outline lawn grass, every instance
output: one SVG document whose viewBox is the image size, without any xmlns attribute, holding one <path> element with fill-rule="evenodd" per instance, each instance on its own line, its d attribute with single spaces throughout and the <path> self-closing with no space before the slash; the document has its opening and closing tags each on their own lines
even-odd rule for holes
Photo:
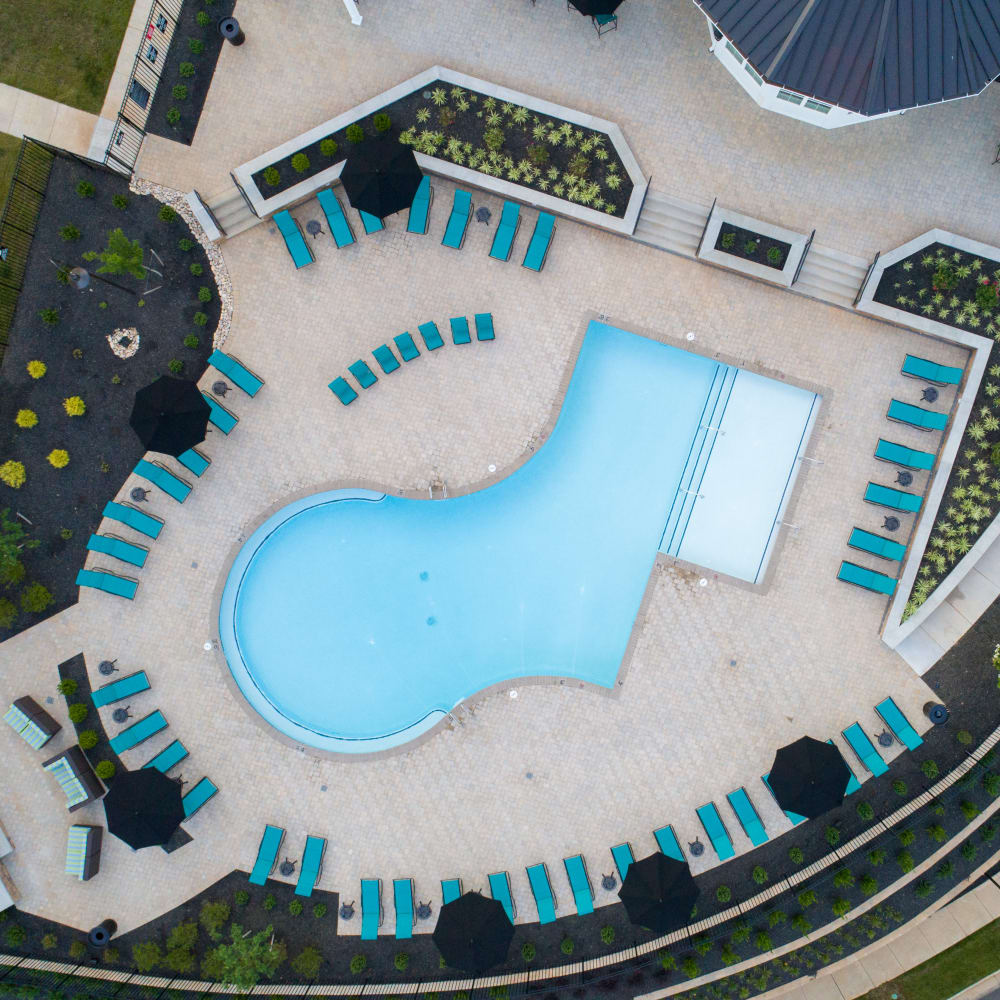
<svg viewBox="0 0 1000 1000">
<path fill-rule="evenodd" d="M 4 133 L 0 133 L 0 215 L 2 215 L 18 154 L 22 140 Z"/>
<path fill-rule="evenodd" d="M 132 9 L 132 0 L 93 0 L 84 4 L 76 0 L 44 0 L 37 11 L 32 11 L 33 4 L 8 0 L 0 5 L 0 81 L 7 84 L 95 114 L 100 111 Z"/>
<path fill-rule="evenodd" d="M 878 987 L 864 996 L 861 1000 L 888 1000 L 894 993 L 901 1000 L 945 1000 L 1000 968 L 1000 921 L 994 921 L 943 952 L 899 977 Z"/>
</svg>

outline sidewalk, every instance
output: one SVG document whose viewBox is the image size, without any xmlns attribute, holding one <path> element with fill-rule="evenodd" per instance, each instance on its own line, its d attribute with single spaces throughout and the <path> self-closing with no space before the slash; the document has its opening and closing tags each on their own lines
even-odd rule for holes
<svg viewBox="0 0 1000 1000">
<path fill-rule="evenodd" d="M 87 155 L 94 130 L 98 120 L 97 116 L 5 84 L 0 84 L 0 131 L 19 137 L 28 136 L 60 147 L 81 155 Z"/>
</svg>

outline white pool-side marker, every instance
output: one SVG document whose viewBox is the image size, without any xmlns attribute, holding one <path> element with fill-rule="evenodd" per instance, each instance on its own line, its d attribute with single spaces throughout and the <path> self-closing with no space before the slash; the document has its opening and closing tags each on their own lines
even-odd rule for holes
<svg viewBox="0 0 1000 1000">
<path fill-rule="evenodd" d="M 693 341 L 695 338 L 695 334 L 693 331 L 689 331 L 686 335 L 686 339 L 689 341 Z"/>
<path fill-rule="evenodd" d="M 514 689 L 512 689 L 509 693 L 509 697 L 512 699 L 516 699 L 518 696 L 518 691 Z"/>
<path fill-rule="evenodd" d="M 495 473 L 497 469 L 496 465 L 495 464 L 492 464 L 488 465 L 488 471 L 491 473 Z"/>
<path fill-rule="evenodd" d="M 701 578 L 699 581 L 699 586 L 703 587 L 707 587 L 708 582 L 707 578 Z"/>
</svg>

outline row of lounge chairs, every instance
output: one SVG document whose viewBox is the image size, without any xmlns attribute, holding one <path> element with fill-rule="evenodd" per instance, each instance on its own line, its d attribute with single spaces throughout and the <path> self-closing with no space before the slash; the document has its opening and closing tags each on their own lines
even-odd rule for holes
<svg viewBox="0 0 1000 1000">
<path fill-rule="evenodd" d="M 254 865 L 249 876 L 249 883 L 255 885 L 264 885 L 278 863 L 279 852 L 285 835 L 285 829 L 268 824 L 262 837 Z M 299 867 L 299 874 L 295 889 L 295 895 L 310 897 L 321 874 L 326 844 L 325 838 L 308 835 Z"/>
<path fill-rule="evenodd" d="M 400 361 L 387 343 L 373 349 L 372 355 L 384 374 L 389 374 L 401 368 Z M 378 378 L 364 359 L 359 359 L 347 368 L 362 389 L 368 389 L 377 383 Z M 405 332 L 392 339 L 403 363 L 410 362 L 421 355 L 411 333 Z M 431 321 L 419 325 L 418 329 L 427 351 L 433 351 L 443 346 L 445 342 L 435 322 Z M 345 378 L 338 376 L 328 386 L 344 406 L 348 405 L 358 397 L 358 393 Z M 479 341 L 493 341 L 495 337 L 492 313 L 481 313 L 474 316 L 476 336 Z M 453 343 L 457 345 L 471 343 L 471 334 L 467 317 L 451 317 L 450 324 Z"/>
<path fill-rule="evenodd" d="M 885 415 L 888 420 L 909 425 L 923 431 L 945 431 L 949 418 L 947 413 L 925 409 L 893 398 Z M 880 438 L 874 453 L 875 459 L 911 470 L 930 472 L 934 468 L 935 454 L 918 450 Z M 918 494 L 869 481 L 863 499 L 868 503 L 904 514 L 918 514 L 922 505 L 922 497 Z M 896 591 L 897 578 L 845 559 L 841 564 L 836 577 L 840 580 L 889 597 Z M 907 546 L 893 540 L 854 526 L 848 541 L 849 547 L 884 560 L 901 565 Z M 908 354 L 901 367 L 901 375 L 941 385 L 959 385 L 964 369 L 945 366 Z"/>
<path fill-rule="evenodd" d="M 107 531 L 90 536 L 86 548 L 137 568 L 142 568 L 149 553 L 149 548 Z M 173 500 L 183 503 L 191 493 L 192 484 L 160 462 L 143 458 L 137 464 L 134 473 L 150 482 Z M 103 517 L 120 523 L 151 540 L 158 538 L 164 523 L 161 519 L 145 512 L 125 501 L 109 501 L 104 508 Z M 76 580 L 78 586 L 96 589 L 131 600 L 137 592 L 140 580 L 103 568 L 79 570 Z M 208 359 L 209 364 L 253 398 L 265 382 L 233 356 L 215 349 Z M 235 427 L 239 419 L 211 395 L 202 392 L 211 410 L 209 421 L 217 429 L 227 436 Z M 210 459 L 193 447 L 179 456 L 177 462 L 199 479 L 211 464 Z"/>
</svg>

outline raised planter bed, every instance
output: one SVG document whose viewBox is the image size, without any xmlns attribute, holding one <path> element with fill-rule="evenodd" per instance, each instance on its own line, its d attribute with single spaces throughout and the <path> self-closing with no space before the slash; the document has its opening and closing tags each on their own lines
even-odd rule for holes
<svg viewBox="0 0 1000 1000">
<path fill-rule="evenodd" d="M 767 282 L 790 287 L 806 250 L 809 238 L 805 235 L 746 216 L 734 210 L 716 204 L 710 214 L 702 240 L 697 253 L 698 258 Z"/>
<path fill-rule="evenodd" d="M 335 183 L 354 144 L 347 138 L 348 126 L 360 125 L 364 133 L 359 148 L 366 150 L 377 141 L 403 141 L 413 146 L 422 170 L 616 232 L 632 233 L 648 183 L 616 124 L 440 67 L 432 68 L 236 168 L 232 175 L 262 219 L 307 198 L 321 188 Z M 496 150 L 486 148 L 486 131 L 500 129 L 502 145 Z M 374 121 L 376 114 L 388 114 L 392 126 L 386 134 L 378 134 Z M 531 162 L 530 146 L 544 147 L 549 158 L 544 164 Z M 571 172 L 572 159 L 582 154 L 585 161 L 573 166 L 582 177 Z M 293 157 L 305 155 L 298 171 L 292 165 Z M 334 151 L 322 144 L 330 139 L 337 145 Z"/>
</svg>

